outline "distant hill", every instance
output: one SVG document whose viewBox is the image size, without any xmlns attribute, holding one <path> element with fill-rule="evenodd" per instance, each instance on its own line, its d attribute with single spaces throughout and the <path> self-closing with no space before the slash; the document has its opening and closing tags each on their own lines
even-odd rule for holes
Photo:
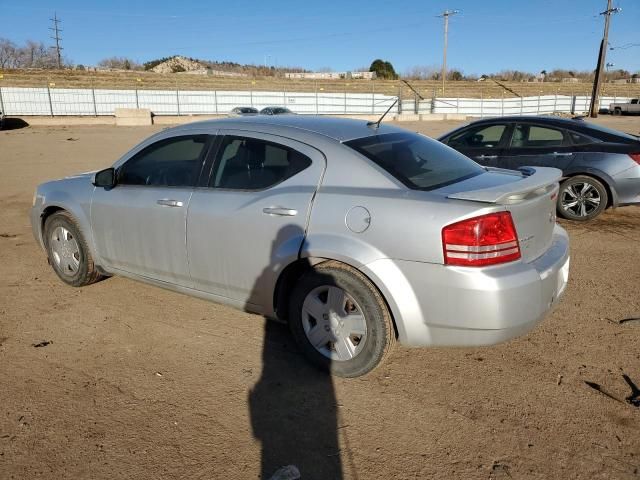
<svg viewBox="0 0 640 480">
<path fill-rule="evenodd" d="M 307 72 L 308 70 L 296 67 L 284 67 L 264 66 L 249 64 L 240 64 L 235 62 L 225 61 L 210 61 L 181 56 L 173 56 L 156 59 L 143 63 L 144 70 L 151 71 L 158 73 L 169 73 L 192 72 L 211 70 L 217 72 L 226 72 L 240 74 L 240 76 L 277 76 L 286 72 Z"/>
</svg>

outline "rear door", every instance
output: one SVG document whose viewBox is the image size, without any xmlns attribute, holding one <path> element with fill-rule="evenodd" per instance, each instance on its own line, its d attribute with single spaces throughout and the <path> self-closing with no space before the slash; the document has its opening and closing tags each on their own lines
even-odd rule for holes
<svg viewBox="0 0 640 480">
<path fill-rule="evenodd" d="M 510 131 L 509 124 L 505 123 L 492 123 L 488 125 L 471 126 L 461 132 L 455 133 L 444 142 L 449 146 L 455 149 L 484 166 L 495 167 L 501 167 L 501 158 L 503 154 L 503 148 L 508 140 Z"/>
<path fill-rule="evenodd" d="M 504 152 L 503 167 L 514 170 L 524 166 L 545 166 L 558 168 L 563 170 L 567 168 L 574 158 L 573 146 L 567 131 L 561 128 L 540 125 L 524 122 L 518 122 L 513 128 L 510 141 Z"/>
<path fill-rule="evenodd" d="M 305 234 L 312 201 L 325 168 L 325 156 L 313 147 L 284 137 L 243 131 L 228 130 L 219 132 L 223 137 L 218 148 L 207 187 L 196 189 L 191 200 L 187 222 L 187 247 L 191 275 L 195 288 L 229 299 L 249 310 L 259 312 L 268 311 L 272 305 L 274 284 L 281 270 L 298 256 Z"/>
</svg>

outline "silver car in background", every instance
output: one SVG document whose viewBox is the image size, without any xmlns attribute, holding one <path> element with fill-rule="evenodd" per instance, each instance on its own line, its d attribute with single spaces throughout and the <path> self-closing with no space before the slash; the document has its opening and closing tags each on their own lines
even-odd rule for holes
<svg viewBox="0 0 640 480">
<path fill-rule="evenodd" d="M 474 346 L 496 344 L 527 332 L 539 322 L 562 295 L 568 278 L 569 244 L 566 232 L 556 224 L 555 208 L 560 170 L 539 167 L 517 171 L 484 168 L 444 144 L 399 128 L 355 120 L 301 116 L 256 116 L 201 122 L 165 130 L 140 143 L 109 168 L 39 185 L 30 215 L 34 234 L 58 276 L 69 285 L 83 286 L 109 275 L 122 275 L 288 322 L 297 343 L 310 360 L 340 376 L 361 376 L 380 364 L 397 340 L 407 346 Z"/>
</svg>

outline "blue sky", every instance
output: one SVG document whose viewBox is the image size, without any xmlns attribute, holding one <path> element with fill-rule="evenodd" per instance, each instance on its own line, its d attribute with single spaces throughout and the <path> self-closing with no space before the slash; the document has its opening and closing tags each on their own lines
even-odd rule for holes
<svg viewBox="0 0 640 480">
<path fill-rule="evenodd" d="M 74 62 L 91 65 L 108 56 L 127 56 L 139 61 L 177 54 L 212 60 L 228 60 L 246 63 L 267 63 L 316 69 L 326 67 L 341 71 L 367 66 L 376 58 L 388 59 L 401 74 L 414 65 L 439 66 L 442 58 L 443 26 L 438 14 L 447 8 L 462 11 L 450 20 L 448 67 L 461 69 L 467 74 L 481 74 L 507 69 L 517 69 L 535 72 L 560 68 L 580 70 L 593 69 L 603 28 L 603 17 L 597 14 L 606 8 L 606 0 L 432 0 L 383 2 L 374 0 L 337 1 L 327 0 L 317 2 L 285 0 L 257 1 L 237 0 L 233 1 L 159 0 L 145 2 L 133 0 L 92 1 L 88 0 L 0 0 L 0 35 L 19 43 L 31 39 L 49 42 L 49 19 L 55 10 L 62 20 L 64 53 Z M 613 0 L 623 11 L 612 18 L 610 42 L 613 47 L 640 43 L 640 0 Z M 640 47 L 608 51 L 608 59 L 615 67 L 635 71 L 640 70 Z"/>
</svg>

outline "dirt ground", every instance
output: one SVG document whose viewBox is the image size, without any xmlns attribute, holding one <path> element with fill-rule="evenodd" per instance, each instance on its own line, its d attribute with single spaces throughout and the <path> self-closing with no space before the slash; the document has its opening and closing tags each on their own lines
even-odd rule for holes
<svg viewBox="0 0 640 480">
<path fill-rule="evenodd" d="M 56 277 L 31 236 L 28 215 L 34 188 L 41 181 L 110 165 L 122 152 L 161 127 L 31 127 L 0 132 L 0 466 L 0 479 L 146 479 L 169 478 L 208 479 L 255 479 L 278 464 L 296 464 L 306 479 L 535 478 L 640 479 L 640 410 L 623 400 L 632 392 L 623 375 L 640 386 L 640 207 L 619 208 L 586 225 L 564 223 L 572 239 L 571 279 L 564 299 L 540 326 L 524 338 L 491 348 L 409 349 L 398 346 L 386 364 L 366 377 L 353 380 L 331 379 L 309 367 L 294 346 L 286 328 L 257 316 L 121 278 L 111 278 L 80 290 L 63 285 Z M 402 124 L 433 135 L 453 127 L 455 123 Z M 639 118 L 601 120 L 629 131 L 640 131 Z M 591 388 L 586 382 L 594 382 L 619 400 L 613 399 Z"/>
</svg>

